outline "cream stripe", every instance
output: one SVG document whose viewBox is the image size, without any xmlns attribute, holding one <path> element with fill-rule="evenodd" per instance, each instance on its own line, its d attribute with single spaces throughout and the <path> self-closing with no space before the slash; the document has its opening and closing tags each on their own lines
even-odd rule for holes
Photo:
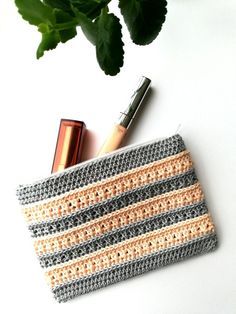
<svg viewBox="0 0 236 314">
<path fill-rule="evenodd" d="M 34 241 L 34 247 L 37 254 L 39 255 L 56 252 L 65 249 L 69 248 L 82 242 L 87 241 L 92 238 L 122 227 L 126 225 L 140 221 L 158 214 L 172 210 L 179 207 L 184 207 L 203 200 L 204 196 L 199 183 L 192 185 L 192 186 L 175 191 L 156 196 L 147 200 L 136 203 L 114 212 L 93 220 L 77 227 L 75 227 L 55 235 L 50 235 L 38 238 Z"/>
<path fill-rule="evenodd" d="M 82 188 L 74 190 L 57 198 L 47 200 L 47 202 L 38 204 L 32 207 L 27 207 L 23 209 L 23 213 L 27 222 L 31 223 L 54 219 L 69 215 L 75 212 L 79 209 L 84 208 L 89 206 L 116 196 L 122 193 L 142 186 L 160 180 L 186 172 L 192 168 L 192 162 L 188 152 L 184 151 L 179 154 L 151 163 L 144 166 L 127 171 L 108 179 L 100 181 Z"/>
<path fill-rule="evenodd" d="M 214 226 L 211 218 L 209 214 L 206 214 L 199 217 L 183 222 L 179 223 L 130 239 L 104 249 L 95 252 L 63 264 L 63 266 L 52 266 L 45 274 L 49 285 L 53 288 L 57 285 L 64 284 L 71 281 L 119 264 L 142 257 L 149 254 L 174 246 L 187 242 L 195 238 L 214 232 Z"/>
</svg>

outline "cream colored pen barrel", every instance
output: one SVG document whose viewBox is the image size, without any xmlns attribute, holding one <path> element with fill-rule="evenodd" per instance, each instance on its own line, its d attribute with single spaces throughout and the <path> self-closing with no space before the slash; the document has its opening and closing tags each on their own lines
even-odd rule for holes
<svg viewBox="0 0 236 314">
<path fill-rule="evenodd" d="M 100 156 L 113 151 L 117 149 L 121 146 L 122 141 L 127 131 L 128 130 L 124 127 L 118 124 L 119 125 L 115 125 L 111 132 L 109 137 L 108 137 L 100 150 L 98 154 L 98 156 Z"/>
</svg>

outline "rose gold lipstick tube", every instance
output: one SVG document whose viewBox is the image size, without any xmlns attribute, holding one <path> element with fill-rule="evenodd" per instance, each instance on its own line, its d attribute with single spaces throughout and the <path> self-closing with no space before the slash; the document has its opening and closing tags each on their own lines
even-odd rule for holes
<svg viewBox="0 0 236 314">
<path fill-rule="evenodd" d="M 61 120 L 58 135 L 56 147 L 52 169 L 52 173 L 57 172 L 74 165 L 80 162 L 81 160 L 82 149 L 82 145 L 86 129 L 85 123 L 81 121 L 62 119 Z"/>
</svg>

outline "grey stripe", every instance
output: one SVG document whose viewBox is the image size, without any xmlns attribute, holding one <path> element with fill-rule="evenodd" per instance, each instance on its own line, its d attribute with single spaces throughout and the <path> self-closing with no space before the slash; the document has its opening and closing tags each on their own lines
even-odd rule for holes
<svg viewBox="0 0 236 314">
<path fill-rule="evenodd" d="M 148 271 L 156 269 L 193 256 L 209 252 L 216 248 L 217 244 L 217 238 L 215 233 L 209 235 L 190 241 L 190 242 L 149 255 L 134 261 L 127 262 L 88 276 L 57 287 L 52 289 L 55 299 L 60 302 L 64 302 L 75 297 L 109 285 L 144 273 Z"/>
<path fill-rule="evenodd" d="M 134 190 L 123 193 L 118 196 L 91 206 L 87 208 L 80 210 L 68 216 L 47 222 L 37 223 L 39 224 L 33 224 L 28 227 L 32 237 L 38 237 L 56 233 L 57 232 L 61 232 L 80 225 L 115 211 L 128 206 L 149 198 L 166 193 L 190 186 L 197 182 L 197 178 L 194 170 L 191 170 L 176 176 L 160 181 L 155 182 Z"/>
<path fill-rule="evenodd" d="M 48 267 L 59 264 L 64 263 L 69 261 L 94 252 L 101 249 L 118 243 L 149 232 L 169 226 L 173 224 L 197 217 L 202 215 L 208 212 L 205 202 L 201 202 L 182 208 L 176 209 L 170 212 L 160 214 L 150 218 L 141 221 L 112 231 L 105 234 L 99 237 L 96 237 L 88 241 L 70 248 L 62 250 L 56 253 L 50 254 L 46 254 L 39 257 L 40 263 L 42 267 Z"/>
<path fill-rule="evenodd" d="M 17 195 L 18 199 L 22 205 L 28 204 L 50 198 L 89 184 L 102 180 L 131 169 L 177 154 L 185 150 L 185 146 L 181 137 L 177 134 L 169 138 L 149 144 L 133 147 L 122 152 L 115 153 L 109 156 L 105 156 L 94 161 L 88 162 L 85 164 L 79 165 L 63 172 L 32 184 L 19 186 L 17 190 Z"/>
</svg>

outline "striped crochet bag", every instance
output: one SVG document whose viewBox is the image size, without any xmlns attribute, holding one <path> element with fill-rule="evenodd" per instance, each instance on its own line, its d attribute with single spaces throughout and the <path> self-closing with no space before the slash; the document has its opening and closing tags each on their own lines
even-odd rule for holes
<svg viewBox="0 0 236 314">
<path fill-rule="evenodd" d="M 190 155 L 181 137 L 177 134 L 171 137 L 121 149 L 109 154 L 77 165 L 29 185 L 19 185 L 17 194 L 25 219 L 34 242 L 34 247 L 41 265 L 45 271 L 45 275 L 55 297 L 59 302 L 66 301 L 74 297 L 108 285 L 192 256 L 213 250 L 217 243 L 215 228 L 205 202 L 204 195 L 195 173 Z"/>
</svg>

